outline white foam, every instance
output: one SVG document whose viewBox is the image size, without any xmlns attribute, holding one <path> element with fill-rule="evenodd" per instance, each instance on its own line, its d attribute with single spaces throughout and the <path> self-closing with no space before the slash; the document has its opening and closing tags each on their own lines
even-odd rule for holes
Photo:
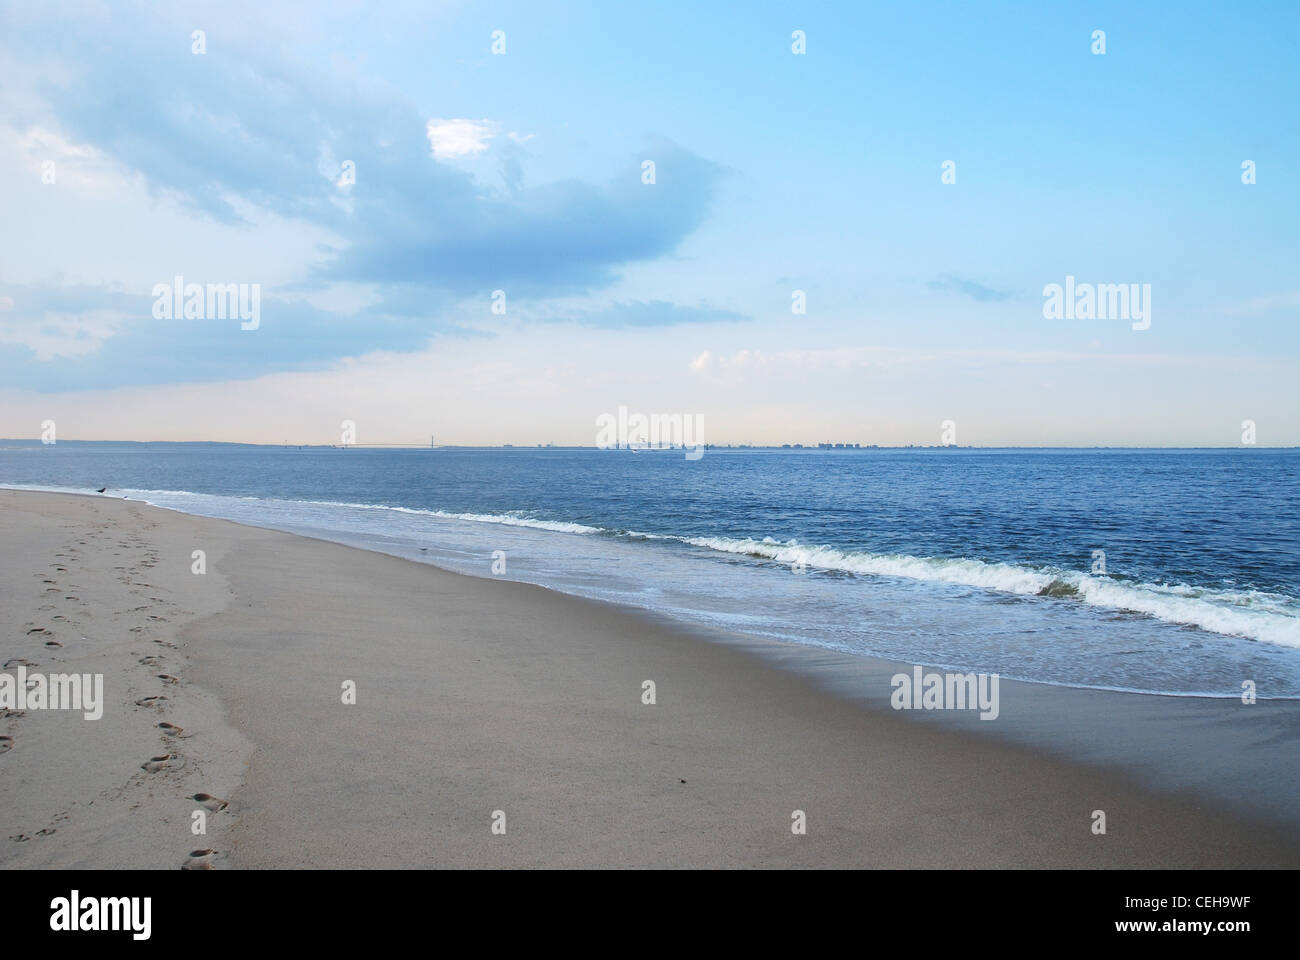
<svg viewBox="0 0 1300 960">
<path fill-rule="evenodd" d="M 844 552 L 828 546 L 810 546 L 764 538 L 690 537 L 681 541 L 710 550 L 760 557 L 784 564 L 800 563 L 811 568 L 948 583 L 1028 596 L 1037 595 L 1054 584 L 1064 584 L 1074 589 L 1080 601 L 1100 608 L 1141 613 L 1171 623 L 1194 626 L 1218 634 L 1243 637 L 1282 646 L 1300 648 L 1300 606 L 1287 598 L 1259 592 L 1215 590 L 1178 585 L 1136 584 L 1060 570 L 1033 569 L 1017 565 L 968 559 L 926 558 L 916 556 Z"/>
<path fill-rule="evenodd" d="M 1067 585 L 1076 593 L 1073 599 L 1099 608 L 1140 613 L 1169 623 L 1192 626 L 1214 633 L 1300 649 L 1300 604 L 1295 599 L 1257 591 L 1221 590 L 1177 584 L 1134 583 L 1062 570 L 964 558 L 941 558 L 849 551 L 770 538 L 690 537 L 613 530 L 572 522 L 535 518 L 520 512 L 493 514 L 428 510 L 381 504 L 261 499 L 285 505 L 303 505 L 383 511 L 442 519 L 530 528 L 577 535 L 615 534 L 625 539 L 673 541 L 718 552 L 755 557 L 779 563 L 855 574 L 937 582 L 1034 597 L 1053 585 Z M 114 492 L 151 497 L 221 501 L 230 499 L 184 491 L 122 490 Z"/>
</svg>

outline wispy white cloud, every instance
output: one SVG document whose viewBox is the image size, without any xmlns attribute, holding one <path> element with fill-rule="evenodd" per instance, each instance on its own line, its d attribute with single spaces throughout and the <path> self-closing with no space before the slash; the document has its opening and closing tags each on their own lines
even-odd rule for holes
<svg viewBox="0 0 1300 960">
<path fill-rule="evenodd" d="M 1260 314 L 1268 311 L 1290 307 L 1300 307 L 1300 290 L 1255 298 L 1223 308 L 1225 313 L 1240 315 Z"/>
<path fill-rule="evenodd" d="M 1009 300 L 1013 294 L 1007 291 L 993 288 L 974 280 L 949 274 L 928 283 L 929 288 L 936 291 L 956 294 L 978 302 L 999 302 Z"/>
<path fill-rule="evenodd" d="M 0 344 L 12 344 L 29 348 L 37 361 L 48 361 L 60 357 L 76 357 L 85 356 L 99 349 L 105 340 L 115 333 L 123 321 L 122 314 L 111 310 L 97 310 L 73 313 L 46 313 L 38 318 L 22 316 L 14 313 L 12 297 L 0 297 Z"/>
<path fill-rule="evenodd" d="M 1121 353 L 1069 351 L 1020 351 L 1009 349 L 972 349 L 928 350 L 868 346 L 767 352 L 756 349 L 742 349 L 727 355 L 717 355 L 706 349 L 690 360 L 689 370 L 696 375 L 736 378 L 747 375 L 790 374 L 806 372 L 861 369 L 866 370 L 938 369 L 950 365 L 970 371 L 982 365 L 1011 365 L 1054 367 L 1076 364 L 1163 367 L 1183 367 L 1203 369 L 1244 370 L 1268 366 L 1271 361 L 1262 358 L 1148 353 Z"/>
<path fill-rule="evenodd" d="M 490 140 L 495 136 L 495 124 L 486 120 L 477 121 L 464 118 L 448 119 L 431 119 L 427 122 L 426 133 L 431 145 L 433 157 L 439 160 L 449 160 L 481 153 L 488 149 Z"/>
</svg>

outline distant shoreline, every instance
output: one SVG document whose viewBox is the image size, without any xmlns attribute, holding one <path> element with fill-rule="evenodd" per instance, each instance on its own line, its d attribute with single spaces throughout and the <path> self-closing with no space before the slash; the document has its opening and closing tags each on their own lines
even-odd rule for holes
<svg viewBox="0 0 1300 960">
<path fill-rule="evenodd" d="M 237 447 L 265 449 L 326 449 L 499 450 L 529 450 L 624 452 L 680 452 L 684 447 L 611 448 L 606 449 L 591 445 L 523 444 L 472 445 L 468 444 L 364 443 L 342 444 L 320 443 L 260 443 L 236 441 L 110 440 L 60 439 L 57 444 L 43 444 L 39 438 L 0 438 L 0 450 L 65 445 L 174 446 Z M 814 444 L 793 445 L 703 444 L 704 449 L 710 451 L 754 451 L 799 453 L 909 451 L 1015 451 L 1020 452 L 1079 451 L 1184 452 L 1234 451 L 1246 453 L 1262 450 L 1277 451 L 1300 450 L 1300 445 L 1284 446 L 1257 445 L 1219 446 L 1043 446 L 1037 445 L 1003 446 L 957 445 L 870 445 L 825 447 Z"/>
</svg>

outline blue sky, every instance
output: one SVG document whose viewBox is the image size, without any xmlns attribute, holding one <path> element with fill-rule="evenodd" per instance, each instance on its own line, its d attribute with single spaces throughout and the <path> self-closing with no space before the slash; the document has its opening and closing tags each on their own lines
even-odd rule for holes
<svg viewBox="0 0 1300 960">
<path fill-rule="evenodd" d="M 65 437 L 329 441 L 350 418 L 367 441 L 403 442 L 436 433 L 450 442 L 594 442 L 594 418 L 619 407 L 703 415 L 711 442 L 938 443 L 941 420 L 955 420 L 960 443 L 1235 445 L 1248 418 L 1265 445 L 1300 443 L 1300 393 L 1293 385 L 1300 345 L 1300 112 L 1300 11 L 1292 4 L 697 4 L 527 3 L 54 5 L 0 4 L 0 217 L 0 436 L 32 436 L 52 417 Z M 1082 282 L 1151 284 L 1151 329 L 1135 331 L 1127 320 L 1045 320 L 1042 288 L 1070 275 Z M 223 319 L 157 320 L 151 289 L 180 275 L 190 282 L 259 284 L 262 323 L 251 332 Z M 806 292 L 807 313 L 791 313 L 792 291 Z M 807 53 L 791 53 L 792 31 L 804 30 Z M 1105 30 L 1106 54 L 1093 54 L 1093 30 Z M 339 184 L 343 162 L 355 164 L 355 184 Z M 192 31 L 204 30 L 205 54 L 192 53 Z M 1245 160 L 1255 163 L 1257 183 L 1241 183 Z M 491 53 L 495 30 L 505 31 L 505 54 Z M 642 182 L 643 161 L 655 161 L 655 183 Z M 493 291 L 504 290 L 506 312 L 492 312 Z M 944 161 L 955 163 L 956 183 L 941 182 Z"/>
</svg>

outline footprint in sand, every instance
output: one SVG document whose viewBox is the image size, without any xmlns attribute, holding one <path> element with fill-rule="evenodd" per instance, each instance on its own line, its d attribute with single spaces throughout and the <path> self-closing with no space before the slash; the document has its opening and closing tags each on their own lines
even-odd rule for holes
<svg viewBox="0 0 1300 960">
<path fill-rule="evenodd" d="M 149 707 L 154 706 L 160 706 L 162 702 L 167 700 L 168 698 L 164 696 L 159 696 L 155 695 L 142 698 L 135 701 L 136 705 Z"/>
<path fill-rule="evenodd" d="M 37 832 L 36 837 L 42 837 L 51 835 L 56 832 L 56 828 L 45 828 Z"/>
<path fill-rule="evenodd" d="M 179 678 L 166 674 L 160 674 L 155 676 L 166 684 L 175 684 L 179 683 Z"/>
<path fill-rule="evenodd" d="M 24 658 L 13 658 L 6 661 L 4 665 L 4 669 L 10 669 L 18 666 L 22 666 L 30 668 L 38 666 L 38 664 Z"/>
<path fill-rule="evenodd" d="M 192 734 L 187 733 L 183 727 L 169 722 L 160 722 L 157 726 L 162 730 L 164 735 L 175 738 L 189 738 Z"/>
<path fill-rule="evenodd" d="M 168 754 L 153 757 L 148 761 L 141 765 L 141 768 L 148 772 L 157 772 L 165 768 L 172 759 L 172 755 Z"/>
<path fill-rule="evenodd" d="M 51 632 L 45 628 L 35 627 L 26 631 L 28 636 L 35 635 L 46 635 Z"/>
<path fill-rule="evenodd" d="M 211 870 L 213 866 L 212 861 L 216 853 L 212 848 L 192 850 L 186 860 L 182 865 L 180 869 L 187 870 Z"/>
<path fill-rule="evenodd" d="M 228 802 L 205 793 L 197 793 L 189 797 L 200 805 L 212 812 L 219 812 L 223 810 L 228 806 Z"/>
<path fill-rule="evenodd" d="M 170 642 L 165 640 L 159 639 L 155 639 L 151 642 L 173 649 L 176 649 L 176 644 Z"/>
<path fill-rule="evenodd" d="M 10 736 L 0 736 L 0 754 L 6 753 L 13 748 L 14 742 L 13 738 Z"/>
<path fill-rule="evenodd" d="M 47 648 L 51 649 L 62 648 L 63 644 L 56 640 L 50 639 L 52 640 L 46 640 L 43 645 Z"/>
<path fill-rule="evenodd" d="M 157 665 L 162 661 L 162 657 L 150 655 L 150 656 L 141 657 L 137 662 L 144 665 L 153 666 Z"/>
</svg>

